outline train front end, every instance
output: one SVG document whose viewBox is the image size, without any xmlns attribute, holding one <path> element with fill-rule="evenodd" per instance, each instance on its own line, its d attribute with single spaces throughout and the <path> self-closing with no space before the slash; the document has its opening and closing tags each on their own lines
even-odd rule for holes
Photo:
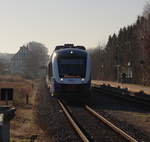
<svg viewBox="0 0 150 142">
<path fill-rule="evenodd" d="M 55 54 L 53 58 L 53 94 L 55 94 L 61 96 L 75 95 L 76 96 L 80 95 L 81 96 L 89 96 L 90 94 L 91 78 L 91 74 L 90 59 L 89 55 L 85 50 L 73 48 L 67 48 L 69 49 L 64 49 L 58 50 L 53 54 Z"/>
</svg>

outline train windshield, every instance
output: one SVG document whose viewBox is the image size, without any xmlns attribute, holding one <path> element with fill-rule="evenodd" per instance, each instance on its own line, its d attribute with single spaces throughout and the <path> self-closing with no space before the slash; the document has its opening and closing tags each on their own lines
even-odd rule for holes
<svg viewBox="0 0 150 142">
<path fill-rule="evenodd" d="M 61 77 L 68 78 L 66 77 L 71 78 L 71 77 L 74 78 L 83 78 L 85 77 L 86 65 L 86 58 L 76 58 L 78 59 L 73 58 L 69 59 L 71 58 L 63 58 L 58 60 L 59 72 L 59 76 Z"/>
</svg>

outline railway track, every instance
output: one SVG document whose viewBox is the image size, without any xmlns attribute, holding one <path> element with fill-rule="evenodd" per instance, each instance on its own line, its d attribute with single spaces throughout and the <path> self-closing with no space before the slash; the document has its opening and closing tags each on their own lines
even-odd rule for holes
<svg viewBox="0 0 150 142">
<path fill-rule="evenodd" d="M 150 99 L 146 99 L 142 97 L 138 96 L 137 96 L 133 93 L 131 93 L 123 89 L 117 88 L 112 88 L 106 87 L 106 88 L 102 86 L 98 87 L 97 86 L 93 86 L 92 88 L 93 90 L 104 94 L 109 95 L 123 99 L 128 101 L 137 103 L 143 105 L 147 107 L 150 107 Z"/>
<path fill-rule="evenodd" d="M 65 104 L 62 100 L 59 99 L 57 100 L 60 106 L 68 120 L 78 135 L 79 135 L 83 142 L 92 142 L 101 141 L 98 139 L 93 138 L 93 134 L 88 133 L 83 126 L 79 123 L 78 118 L 79 117 L 81 116 L 75 116 L 73 112 L 74 110 L 67 106 Z M 120 129 L 107 120 L 102 116 L 96 112 L 90 107 L 87 105 L 82 106 L 84 107 L 84 111 L 85 111 L 92 117 L 93 117 L 98 120 L 99 123 L 101 123 L 105 124 L 107 128 L 111 131 L 116 134 L 116 137 L 117 139 L 113 141 L 119 141 L 117 140 L 121 138 L 123 140 L 118 140 L 121 141 L 137 142 L 137 140 L 136 140 Z M 98 131 L 99 135 L 101 135 L 101 131 Z M 90 123 L 94 123 L 96 122 L 92 122 Z M 100 128 L 101 130 L 104 128 Z M 106 129 L 105 131 L 107 131 Z"/>
</svg>

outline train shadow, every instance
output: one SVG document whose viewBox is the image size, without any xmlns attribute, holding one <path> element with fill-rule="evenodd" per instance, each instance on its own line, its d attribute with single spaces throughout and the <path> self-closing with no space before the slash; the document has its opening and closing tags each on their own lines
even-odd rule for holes
<svg viewBox="0 0 150 142">
<path fill-rule="evenodd" d="M 119 98 L 114 96 L 106 95 L 105 94 L 94 91 L 93 90 L 89 105 L 93 108 L 101 110 L 105 110 L 120 111 L 136 112 L 141 113 L 150 113 L 150 109 L 149 107 L 142 104 L 140 104 L 126 100 Z"/>
<path fill-rule="evenodd" d="M 87 99 L 86 99 L 83 97 L 75 97 L 71 96 L 69 97 L 61 97 L 61 98 L 65 103 L 66 104 L 70 106 L 79 107 L 84 107 L 85 105 L 86 103 L 87 105 Z"/>
</svg>

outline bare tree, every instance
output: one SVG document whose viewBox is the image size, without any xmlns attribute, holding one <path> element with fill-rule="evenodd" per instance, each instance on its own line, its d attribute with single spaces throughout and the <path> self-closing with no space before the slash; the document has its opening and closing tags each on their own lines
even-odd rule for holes
<svg viewBox="0 0 150 142">
<path fill-rule="evenodd" d="M 148 17 L 150 13 L 150 1 L 147 1 L 144 8 L 143 15 L 145 18 L 149 18 Z"/>
<path fill-rule="evenodd" d="M 29 52 L 30 51 L 26 61 L 26 68 L 25 72 L 28 77 L 32 78 L 43 77 L 45 75 L 45 71 L 44 67 L 46 64 L 48 60 L 48 50 L 43 44 L 36 42 L 32 42 L 28 43 Z"/>
</svg>

